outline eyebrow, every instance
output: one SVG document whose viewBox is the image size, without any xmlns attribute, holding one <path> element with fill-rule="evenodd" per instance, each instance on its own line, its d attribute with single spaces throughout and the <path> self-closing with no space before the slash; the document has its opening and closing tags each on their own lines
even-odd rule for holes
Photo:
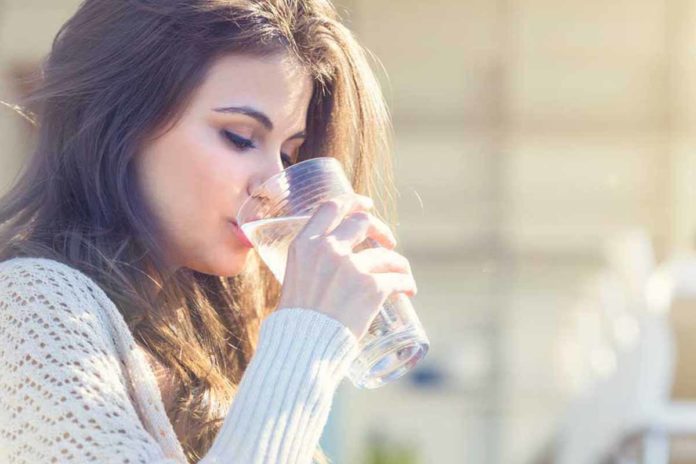
<svg viewBox="0 0 696 464">
<path fill-rule="evenodd" d="M 233 113 L 246 115 L 260 122 L 267 130 L 272 131 L 274 127 L 272 122 L 268 116 L 262 112 L 248 106 L 237 107 L 236 105 L 231 107 L 227 107 L 213 108 L 214 111 L 222 113 Z M 290 139 L 303 138 L 307 137 L 305 131 L 301 131 L 290 137 Z"/>
</svg>

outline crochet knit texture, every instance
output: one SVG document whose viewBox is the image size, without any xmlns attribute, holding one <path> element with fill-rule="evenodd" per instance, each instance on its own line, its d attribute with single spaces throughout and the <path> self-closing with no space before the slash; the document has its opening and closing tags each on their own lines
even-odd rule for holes
<svg viewBox="0 0 696 464">
<path fill-rule="evenodd" d="M 96 283 L 78 270 L 53 260 L 22 257 L 0 262 L 0 464 L 75 463 L 186 463 L 185 455 L 166 414 L 155 375 L 117 308 Z M 210 450 L 199 462 L 203 464 L 310 463 L 330 411 L 336 389 L 358 352 L 358 343 L 352 332 L 340 322 L 317 311 L 301 308 L 280 308 L 262 322 L 256 351 L 241 380 L 238 391 Z"/>
</svg>

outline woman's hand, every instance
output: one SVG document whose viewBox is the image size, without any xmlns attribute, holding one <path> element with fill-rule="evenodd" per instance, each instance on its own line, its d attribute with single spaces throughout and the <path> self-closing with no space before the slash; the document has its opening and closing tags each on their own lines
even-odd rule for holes
<svg viewBox="0 0 696 464">
<path fill-rule="evenodd" d="M 408 259 L 394 251 L 396 242 L 391 230 L 380 220 L 368 212 L 373 206 L 371 198 L 355 194 L 347 194 L 326 202 L 319 207 L 290 245 L 279 307 L 299 307 L 319 311 L 343 323 L 360 339 L 383 304 L 394 293 L 402 292 L 412 296 L 416 294 L 417 290 Z M 379 243 L 382 247 L 368 248 L 355 252 L 354 248 L 369 237 Z"/>
</svg>

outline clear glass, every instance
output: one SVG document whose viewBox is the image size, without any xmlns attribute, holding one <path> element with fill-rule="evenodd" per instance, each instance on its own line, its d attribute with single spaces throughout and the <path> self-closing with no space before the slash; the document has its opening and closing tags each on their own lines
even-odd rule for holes
<svg viewBox="0 0 696 464">
<path fill-rule="evenodd" d="M 319 157 L 300 162 L 269 178 L 252 193 L 239 210 L 237 222 L 264 262 L 282 285 L 286 267 L 288 247 L 304 225 L 322 203 L 339 195 L 354 192 L 337 158 Z M 365 336 L 360 339 L 360 353 L 351 366 L 348 376 L 357 388 L 375 388 L 399 378 L 415 366 L 425 355 L 429 348 L 429 341 L 408 297 L 400 292 L 389 298 L 372 321 Z M 368 238 L 354 250 L 380 246 L 375 240 Z"/>
</svg>

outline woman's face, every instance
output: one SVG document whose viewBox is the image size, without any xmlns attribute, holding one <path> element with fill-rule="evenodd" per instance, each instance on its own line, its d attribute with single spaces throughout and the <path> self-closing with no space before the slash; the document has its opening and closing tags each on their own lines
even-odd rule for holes
<svg viewBox="0 0 696 464">
<path fill-rule="evenodd" d="M 240 241 L 232 224 L 242 203 L 259 184 L 296 161 L 298 149 L 304 140 L 305 123 L 313 87 L 310 76 L 284 53 L 265 57 L 229 55 L 214 62 L 205 80 L 196 91 L 181 118 L 171 129 L 146 144 L 136 158 L 136 173 L 146 201 L 161 225 L 165 236 L 161 238 L 168 252 L 168 259 L 174 268 L 185 267 L 208 274 L 224 276 L 236 275 L 243 271 L 250 248 Z"/>
</svg>

